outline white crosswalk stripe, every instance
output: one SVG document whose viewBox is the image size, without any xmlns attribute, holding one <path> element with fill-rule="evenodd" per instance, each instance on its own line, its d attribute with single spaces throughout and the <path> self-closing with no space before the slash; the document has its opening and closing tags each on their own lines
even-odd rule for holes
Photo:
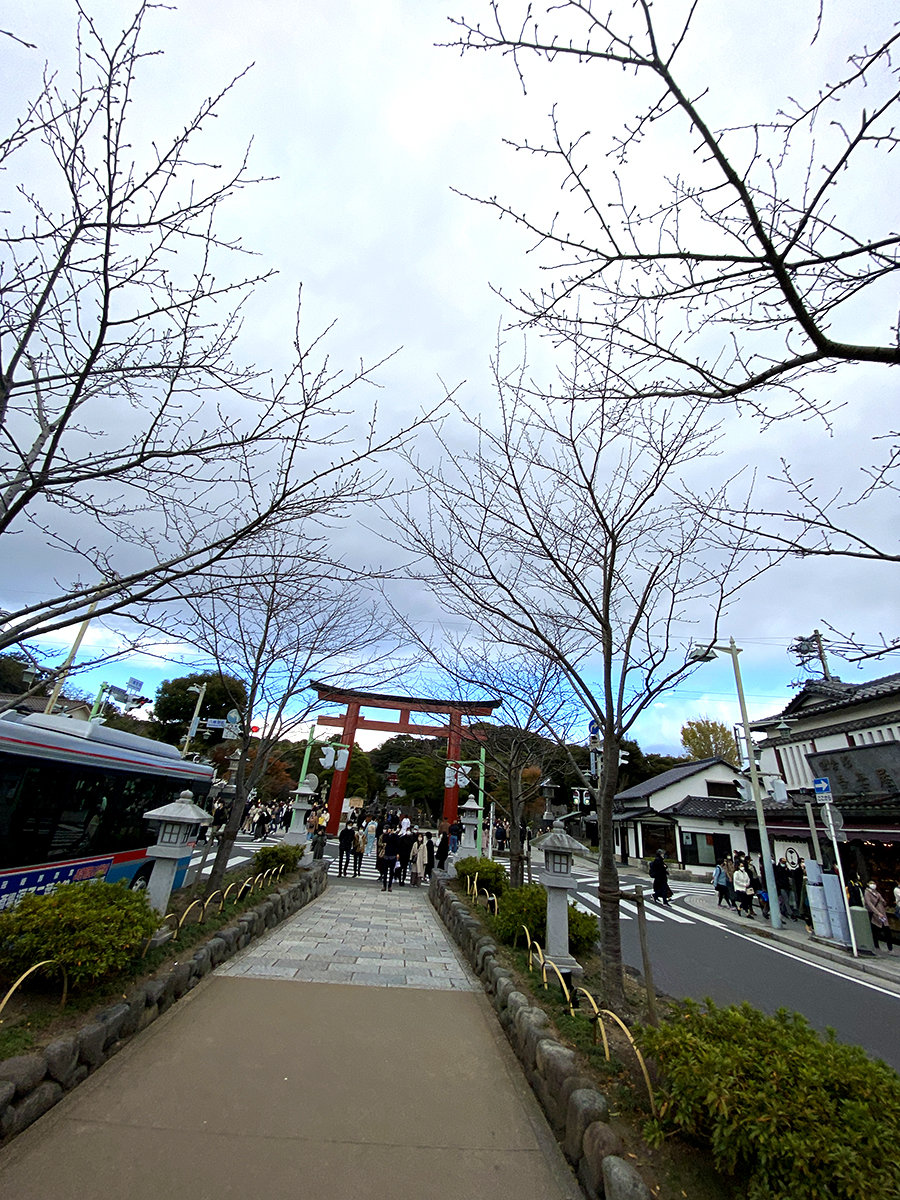
<svg viewBox="0 0 900 1200">
<path fill-rule="evenodd" d="M 683 910 L 676 910 L 672 907 L 654 903 L 648 895 L 648 902 L 645 906 L 645 915 L 648 922 L 663 922 L 667 920 L 677 923 L 694 923 L 691 917 L 685 914 Z M 576 893 L 574 902 L 577 908 L 597 916 L 600 916 L 600 903 L 596 895 L 592 895 L 583 884 Z M 620 900 L 620 919 L 625 920 L 636 918 L 638 910 L 636 903 L 626 900 Z M 596 887 L 596 881 L 591 879 L 591 885 Z"/>
</svg>

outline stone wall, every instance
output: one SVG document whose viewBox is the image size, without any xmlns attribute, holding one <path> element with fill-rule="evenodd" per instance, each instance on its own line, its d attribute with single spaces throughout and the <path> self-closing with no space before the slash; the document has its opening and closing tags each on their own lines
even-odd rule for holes
<svg viewBox="0 0 900 1200">
<path fill-rule="evenodd" d="M 199 983 L 211 970 L 320 895 L 327 886 L 327 865 L 320 862 L 303 871 L 297 882 L 279 888 L 192 952 L 191 957 L 137 987 L 120 1002 L 105 1009 L 77 1031 L 58 1038 L 41 1051 L 0 1061 L 0 1142 L 12 1138 L 36 1120 L 136 1035 Z"/>
<path fill-rule="evenodd" d="M 516 989 L 511 972 L 499 965 L 495 941 L 484 934 L 483 926 L 446 885 L 445 877 L 438 873 L 431 878 L 429 897 L 444 923 L 482 982 L 527 1078 L 582 1185 L 590 1200 L 652 1200 L 651 1192 L 635 1168 L 625 1160 L 622 1142 L 609 1123 L 609 1104 L 606 1096 L 580 1071 L 575 1052 L 562 1044 L 550 1030 L 547 1014 Z"/>
</svg>

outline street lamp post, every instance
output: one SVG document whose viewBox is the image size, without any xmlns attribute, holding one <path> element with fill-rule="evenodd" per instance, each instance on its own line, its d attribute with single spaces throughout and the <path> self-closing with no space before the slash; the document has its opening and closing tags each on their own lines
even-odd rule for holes
<svg viewBox="0 0 900 1200">
<path fill-rule="evenodd" d="M 184 747 L 182 753 L 182 758 L 186 758 L 188 753 L 190 743 L 197 731 L 199 723 L 199 714 L 208 685 L 205 681 L 202 686 L 190 685 L 186 690 L 190 693 L 197 693 L 197 699 L 193 715 L 185 739 Z"/>
<path fill-rule="evenodd" d="M 715 644 L 703 649 L 695 649 L 689 656 L 690 662 L 705 662 L 714 660 L 717 652 L 729 654 L 732 660 L 747 752 L 751 789 L 759 827 L 764 871 L 769 902 L 770 921 L 773 929 L 782 929 L 782 923 L 774 874 L 774 870 L 762 798 L 762 791 L 751 738 L 750 728 L 738 658 L 741 651 L 731 637 L 727 646 Z"/>
</svg>

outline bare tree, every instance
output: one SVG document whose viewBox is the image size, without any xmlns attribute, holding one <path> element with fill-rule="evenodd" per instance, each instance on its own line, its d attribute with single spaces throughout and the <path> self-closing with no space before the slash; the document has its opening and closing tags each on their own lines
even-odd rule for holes
<svg viewBox="0 0 900 1200">
<path fill-rule="evenodd" d="M 553 114 L 548 144 L 512 144 L 557 164 L 563 191 L 573 194 L 580 219 L 574 233 L 566 232 L 568 210 L 543 222 L 496 199 L 487 202 L 524 225 L 561 258 L 546 289 L 516 301 L 525 321 L 539 323 L 561 339 L 596 337 L 603 352 L 610 337 L 621 356 L 608 383 L 611 394 L 747 400 L 772 417 L 779 395 L 785 412 L 822 408 L 801 386 L 811 372 L 832 370 L 839 362 L 899 364 L 896 291 L 883 285 L 899 268 L 900 237 L 887 213 L 883 224 L 858 202 L 859 175 L 896 171 L 890 153 L 899 143 L 894 123 L 900 102 L 895 55 L 900 34 L 891 17 L 848 57 L 845 71 L 807 101 L 785 96 L 770 114 L 731 128 L 718 127 L 710 89 L 696 83 L 698 26 L 706 28 L 701 0 L 654 6 L 647 0 L 598 4 L 590 0 L 536 3 L 493 0 L 484 25 L 456 19 L 464 50 L 496 51 L 511 57 L 524 86 L 529 59 L 614 71 L 615 88 L 633 87 L 637 107 L 601 153 L 590 155 L 585 134 L 568 141 Z M 838 5 L 810 4 L 810 42 L 825 41 L 842 14 Z M 860 342 L 853 337 L 860 298 L 870 294 L 881 339 Z M 670 173 L 673 145 L 688 150 Z M 728 19 L 710 9 L 706 21 Z"/>
<path fill-rule="evenodd" d="M 496 426 L 458 407 L 434 452 L 407 458 L 423 490 L 401 510 L 395 539 L 411 553 L 409 572 L 425 582 L 445 612 L 481 629 L 501 656 L 540 656 L 564 677 L 575 700 L 600 726 L 604 768 L 594 790 L 600 834 L 599 891 L 602 902 L 601 936 L 606 985 L 610 999 L 620 999 L 623 991 L 617 876 L 613 840 L 613 799 L 617 790 L 620 744 L 642 712 L 686 675 L 684 646 L 694 621 L 715 638 L 719 619 L 735 592 L 765 566 L 745 545 L 726 557 L 712 551 L 704 524 L 672 488 L 692 462 L 713 452 L 717 430 L 704 424 L 702 406 L 679 415 L 673 407 L 609 398 L 588 404 L 577 372 L 566 382 L 567 397 L 530 396 L 521 373 L 506 377 L 496 374 L 499 414 Z"/>
<path fill-rule="evenodd" d="M 241 735 L 233 746 L 238 755 L 234 775 L 235 795 L 207 887 L 208 895 L 220 887 L 248 798 L 263 776 L 274 749 L 305 723 L 317 702 L 316 692 L 309 687 L 310 679 L 354 679 L 360 686 L 374 674 L 381 680 L 392 673 L 391 655 L 396 645 L 381 606 L 367 597 L 360 578 L 318 552 L 324 548 L 311 537 L 302 543 L 295 537 L 276 537 L 247 549 L 236 572 L 207 571 L 199 577 L 195 595 L 163 613 L 148 613 L 148 621 L 198 650 L 203 662 L 242 681 L 247 692 L 232 699 L 241 717 Z"/>
<path fill-rule="evenodd" d="M 238 80 L 206 99 L 170 139 L 145 137 L 134 115 L 136 75 L 153 53 L 143 48 L 144 28 L 156 4 L 142 3 L 119 37 L 106 37 L 79 3 L 78 66 L 71 90 L 48 73 L 42 93 L 0 146 L 0 162 L 8 178 L 22 166 L 0 247 L 0 537 L 7 548 L 30 538 L 51 551 L 55 579 L 36 602 L 5 605 L 0 648 L 71 625 L 93 611 L 98 618 L 147 600 L 184 592 L 193 573 L 224 564 L 250 536 L 320 518 L 335 503 L 364 497 L 372 460 L 396 435 L 377 441 L 373 405 L 367 421 L 351 389 L 372 381 L 377 364 L 344 373 L 332 366 L 317 337 L 306 345 L 295 327 L 292 364 L 280 378 L 239 360 L 243 302 L 272 272 L 240 273 L 247 251 L 216 228 L 220 208 L 253 182 L 245 157 L 230 173 L 204 160 L 199 140 Z"/>
<path fill-rule="evenodd" d="M 897 192 L 898 30 L 892 13 L 867 10 L 859 44 L 846 46 L 846 7 L 814 0 L 790 16 L 809 32 L 802 63 L 819 82 L 798 85 L 796 42 L 770 30 L 758 5 L 729 5 L 727 12 L 698 0 L 674 0 L 662 6 L 645 0 L 490 1 L 485 21 L 454 20 L 463 51 L 495 52 L 510 59 L 522 85 L 554 70 L 591 83 L 609 134 L 599 144 L 580 121 L 554 106 L 546 140 L 508 143 L 554 170 L 562 199 L 546 214 L 533 199 L 525 210 L 503 198 L 481 200 L 533 235 L 547 284 L 507 298 L 521 322 L 596 359 L 608 395 L 654 399 L 696 398 L 752 409 L 764 423 L 800 415 L 830 422 L 835 408 L 855 402 L 853 390 L 839 391 L 831 378 L 849 364 L 900 364 L 897 282 L 900 243 L 890 198 Z M 896 537 L 878 521 L 886 506 L 897 504 L 900 429 L 891 417 L 874 425 L 871 452 L 862 455 L 858 482 L 836 487 L 785 458 L 763 505 L 740 499 L 743 479 L 704 498 L 705 513 L 741 538 L 754 529 L 772 550 L 896 562 Z M 751 20 L 765 24 L 773 71 L 761 80 L 758 61 L 732 52 L 723 71 L 720 32 Z M 745 113 L 747 91 L 758 98 L 756 111 Z"/>
</svg>

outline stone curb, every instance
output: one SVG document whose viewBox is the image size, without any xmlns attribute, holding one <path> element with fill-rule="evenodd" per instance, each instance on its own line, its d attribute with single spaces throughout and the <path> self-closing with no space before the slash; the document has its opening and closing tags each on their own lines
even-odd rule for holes
<svg viewBox="0 0 900 1200">
<path fill-rule="evenodd" d="M 121 1002 L 111 1006 L 73 1033 L 58 1038 L 41 1051 L 0 1060 L 0 1146 L 24 1130 L 190 990 L 222 962 L 319 896 L 327 886 L 327 864 L 317 863 L 306 869 L 297 883 L 278 889 L 192 952 L 191 957 L 175 964 L 166 974 L 141 984 Z"/>
<path fill-rule="evenodd" d="M 498 964 L 496 944 L 449 889 L 443 875 L 433 874 L 428 897 L 450 933 L 481 980 L 529 1082 L 589 1200 L 652 1200 L 651 1192 L 635 1168 L 624 1159 L 621 1140 L 608 1123 L 609 1109 L 608 1098 L 580 1073 L 575 1053 L 550 1034 L 547 1013 L 514 988 L 511 973 Z"/>
</svg>

